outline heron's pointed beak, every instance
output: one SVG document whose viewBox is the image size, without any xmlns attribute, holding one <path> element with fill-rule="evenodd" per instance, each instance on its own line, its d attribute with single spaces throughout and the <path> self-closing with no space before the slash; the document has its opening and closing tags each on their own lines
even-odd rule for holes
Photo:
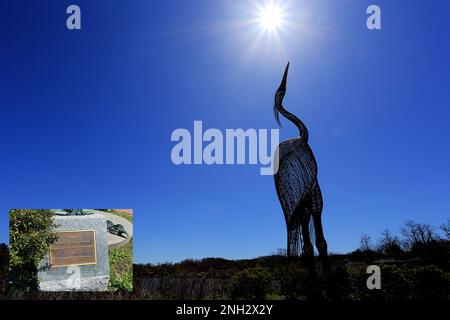
<svg viewBox="0 0 450 320">
<path fill-rule="evenodd" d="M 281 91 L 286 91 L 286 86 L 288 73 L 289 67 L 289 62 L 288 62 L 286 67 L 285 70 L 281 83 L 278 90 Z"/>
</svg>

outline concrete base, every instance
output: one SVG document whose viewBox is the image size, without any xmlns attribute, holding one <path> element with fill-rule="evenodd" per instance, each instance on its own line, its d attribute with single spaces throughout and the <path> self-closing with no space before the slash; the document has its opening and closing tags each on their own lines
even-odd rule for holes
<svg viewBox="0 0 450 320">
<path fill-rule="evenodd" d="M 60 291 L 107 291 L 108 287 L 109 280 L 109 276 L 101 276 L 97 277 L 79 278 L 54 281 L 47 281 L 39 283 L 39 290 L 44 291 L 53 291 L 51 292 Z"/>
<path fill-rule="evenodd" d="M 82 265 L 59 266 L 52 267 L 50 264 L 50 257 L 47 253 L 40 262 L 38 269 L 39 288 L 43 291 L 107 291 L 109 279 L 109 259 L 107 237 L 107 225 L 105 217 L 99 214 L 94 214 L 83 216 L 54 216 L 55 232 L 70 231 L 95 230 L 96 256 L 96 264 Z"/>
</svg>

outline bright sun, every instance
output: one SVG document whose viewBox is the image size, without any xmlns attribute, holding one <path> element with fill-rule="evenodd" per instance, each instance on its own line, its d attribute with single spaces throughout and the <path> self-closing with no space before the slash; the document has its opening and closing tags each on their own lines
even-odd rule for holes
<svg viewBox="0 0 450 320">
<path fill-rule="evenodd" d="M 261 27 L 267 31 L 277 31 L 282 27 L 283 23 L 283 12 L 281 8 L 273 3 L 268 3 L 263 7 L 259 8 L 258 17 L 258 21 Z"/>
</svg>

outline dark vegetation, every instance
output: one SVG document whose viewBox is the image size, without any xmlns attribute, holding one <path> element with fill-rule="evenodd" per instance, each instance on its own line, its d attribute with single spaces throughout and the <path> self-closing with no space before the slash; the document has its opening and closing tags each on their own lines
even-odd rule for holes
<svg viewBox="0 0 450 320">
<path fill-rule="evenodd" d="M 9 256 L 9 249 L 7 245 L 5 244 L 0 244 L 0 297 L 6 295 L 7 282 L 8 276 Z"/>
<path fill-rule="evenodd" d="M 438 229 L 425 224 L 407 222 L 397 237 L 388 231 L 384 231 L 376 244 L 372 245 L 370 237 L 363 235 L 359 249 L 347 254 L 330 254 L 332 273 L 328 275 L 321 274 L 319 278 L 312 278 L 302 266 L 300 259 L 287 259 L 283 250 L 270 256 L 244 260 L 229 260 L 218 258 L 208 258 L 200 260 L 187 260 L 177 263 L 133 265 L 133 291 L 130 293 L 120 290 L 114 293 L 43 293 L 33 292 L 20 294 L 3 291 L 7 297 L 15 299 L 149 299 L 274 299 L 297 300 L 345 300 L 378 301 L 415 300 L 419 299 L 450 300 L 450 270 L 449 266 L 450 252 L 450 220 Z M 380 265 L 381 271 L 381 290 L 367 290 L 366 281 L 369 276 L 366 272 L 367 266 L 372 264 Z M 7 247 L 2 245 L 0 254 L 2 266 L 7 259 Z M 2 272 L 1 284 L 5 283 L 5 274 Z"/>
</svg>

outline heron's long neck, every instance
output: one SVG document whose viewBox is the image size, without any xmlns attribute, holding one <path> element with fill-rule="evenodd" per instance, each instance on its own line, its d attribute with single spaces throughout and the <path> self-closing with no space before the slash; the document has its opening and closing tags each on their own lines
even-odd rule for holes
<svg viewBox="0 0 450 320">
<path fill-rule="evenodd" d="M 302 140 L 303 141 L 307 143 L 308 141 L 309 133 L 308 135 L 308 130 L 304 123 L 298 118 L 294 115 L 285 109 L 281 103 L 278 106 L 278 108 L 279 112 L 287 119 L 291 121 L 299 130 L 299 133 Z"/>
</svg>

